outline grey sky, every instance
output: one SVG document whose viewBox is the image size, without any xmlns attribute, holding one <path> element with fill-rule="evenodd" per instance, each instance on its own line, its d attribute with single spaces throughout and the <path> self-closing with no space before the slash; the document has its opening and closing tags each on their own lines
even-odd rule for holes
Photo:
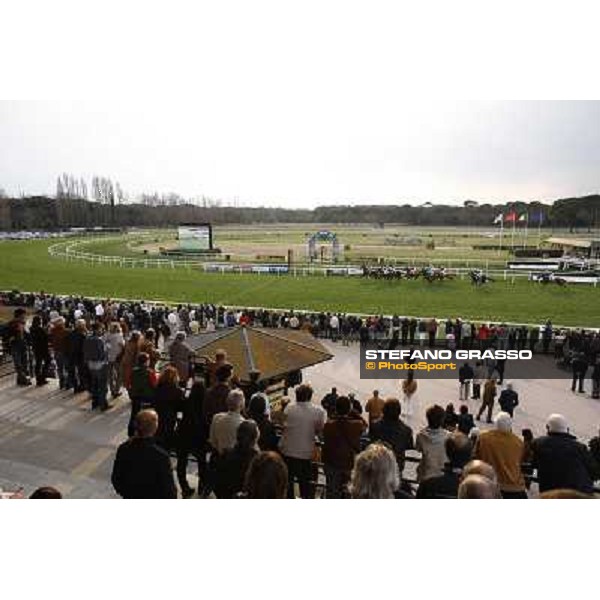
<svg viewBox="0 0 600 600">
<path fill-rule="evenodd" d="M 12 193 L 54 193 L 57 174 L 64 171 L 90 179 L 93 174 L 109 176 L 119 181 L 125 191 L 133 195 L 143 191 L 176 192 L 188 197 L 204 195 L 249 205 L 261 204 L 300 207 L 339 203 L 463 202 L 466 198 L 482 201 L 545 200 L 600 192 L 600 102 L 403 102 L 362 94 L 355 97 L 266 90 L 261 95 L 208 93 L 197 99 L 154 102 L 143 99 L 122 103 L 102 101 L 46 102 L 0 101 L 0 186 Z"/>
</svg>

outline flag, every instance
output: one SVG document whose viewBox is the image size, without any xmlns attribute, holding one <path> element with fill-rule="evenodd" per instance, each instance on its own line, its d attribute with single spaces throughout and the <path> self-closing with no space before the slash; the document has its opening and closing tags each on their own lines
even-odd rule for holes
<svg viewBox="0 0 600 600">
<path fill-rule="evenodd" d="M 517 218 L 517 213 L 513 210 L 506 215 L 505 220 L 507 222 L 515 222 Z"/>
<path fill-rule="evenodd" d="M 503 213 L 499 213 L 495 218 L 493 222 L 494 224 L 498 224 L 498 223 L 502 224 L 503 222 L 504 217 Z"/>
<path fill-rule="evenodd" d="M 521 214 L 518 219 L 519 222 L 527 222 L 528 220 L 528 213 L 524 212 L 526 213 Z"/>
<path fill-rule="evenodd" d="M 544 215 L 542 211 L 538 211 L 540 212 L 534 213 L 532 214 L 530 220 L 531 223 L 537 223 L 541 225 L 542 224 L 544 219 Z"/>
</svg>

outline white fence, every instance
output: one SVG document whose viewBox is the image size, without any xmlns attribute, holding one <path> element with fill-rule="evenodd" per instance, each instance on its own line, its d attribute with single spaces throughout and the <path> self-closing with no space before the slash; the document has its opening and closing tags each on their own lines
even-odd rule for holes
<svg viewBox="0 0 600 600">
<path fill-rule="evenodd" d="M 92 265 L 105 265 L 123 268 L 145 268 L 197 270 L 203 272 L 268 275 L 291 275 L 295 277 L 314 276 L 348 276 L 353 277 L 362 276 L 362 265 L 293 265 L 289 268 L 284 264 L 249 263 L 249 264 L 194 260 L 185 258 L 180 259 L 166 258 L 139 258 L 105 255 L 82 251 L 81 247 L 97 239 L 105 241 L 121 239 L 103 237 L 83 240 L 73 240 L 57 243 L 47 247 L 50 256 L 68 261 L 83 262 Z M 462 267 L 450 267 L 449 271 L 463 279 L 467 278 L 472 268 L 480 268 L 493 278 L 514 281 L 519 278 L 527 278 L 529 273 L 522 271 L 490 267 L 488 261 L 465 260 Z M 429 260 L 415 259 L 402 259 L 404 263 L 416 266 L 429 264 Z M 460 262 L 458 260 L 448 259 L 435 262 L 448 264 Z M 399 263 L 401 258 L 394 261 Z"/>
</svg>

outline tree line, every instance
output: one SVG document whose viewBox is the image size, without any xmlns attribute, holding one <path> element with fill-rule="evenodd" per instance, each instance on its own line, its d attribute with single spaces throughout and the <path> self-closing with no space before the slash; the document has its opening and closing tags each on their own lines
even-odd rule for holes
<svg viewBox="0 0 600 600">
<path fill-rule="evenodd" d="M 92 199 L 87 198 L 88 189 L 84 182 L 65 174 L 57 179 L 57 197 L 38 196 L 13 198 L 0 194 L 0 230 L 54 230 L 72 227 L 128 227 L 133 226 L 156 227 L 173 226 L 183 222 L 210 222 L 214 224 L 295 223 L 369 223 L 376 224 L 395 223 L 420 226 L 440 226 L 492 227 L 499 214 L 507 215 L 514 213 L 517 219 L 526 215 L 531 227 L 569 228 L 573 231 L 592 231 L 600 228 L 600 195 L 562 199 L 549 203 L 532 203 L 482 204 L 467 200 L 462 206 L 426 203 L 420 206 L 402 205 L 352 205 L 320 206 L 314 209 L 288 209 L 282 208 L 226 206 L 208 199 L 193 203 L 175 194 L 146 194 L 133 201 L 126 198 L 119 184 L 104 177 L 94 177 L 90 191 Z M 519 227 L 525 226 L 523 220 L 518 222 Z M 512 223 L 505 223 L 505 227 L 512 227 Z"/>
</svg>

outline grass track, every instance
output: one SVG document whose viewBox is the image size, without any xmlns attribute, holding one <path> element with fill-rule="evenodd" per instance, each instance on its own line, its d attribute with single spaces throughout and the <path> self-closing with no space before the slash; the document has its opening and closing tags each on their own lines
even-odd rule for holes
<svg viewBox="0 0 600 600">
<path fill-rule="evenodd" d="M 108 266 L 92 266 L 77 262 L 68 263 L 48 256 L 46 247 L 55 241 L 0 242 L 0 289 L 43 290 L 48 292 L 195 302 L 205 301 L 223 304 L 356 312 L 448 317 L 538 323 L 550 317 L 555 324 L 592 327 L 600 327 L 600 289 L 585 286 L 543 287 L 523 280 L 513 284 L 499 281 L 484 289 L 473 289 L 466 280 L 429 284 L 423 281 L 407 282 L 389 282 L 348 278 L 300 277 L 264 275 L 209 274 L 179 269 L 124 269 Z"/>
</svg>

